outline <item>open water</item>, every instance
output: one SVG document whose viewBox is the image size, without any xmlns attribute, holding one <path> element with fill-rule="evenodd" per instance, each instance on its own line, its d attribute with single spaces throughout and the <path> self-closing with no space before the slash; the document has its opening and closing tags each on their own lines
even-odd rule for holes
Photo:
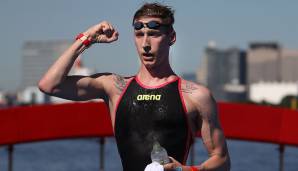
<svg viewBox="0 0 298 171">
<path fill-rule="evenodd" d="M 19 144 L 14 146 L 13 161 L 13 170 L 16 171 L 99 171 L 100 166 L 99 161 L 99 139 L 95 138 L 90 139 L 83 139 L 61 140 L 31 143 Z M 250 142 L 232 140 L 228 140 L 228 144 L 232 165 L 232 171 L 279 171 L 279 158 L 278 145 L 273 144 Z M 106 138 L 105 151 L 105 160 L 104 167 L 106 171 L 121 171 L 121 164 L 114 138 Z M 284 159 L 285 171 L 298 171 L 298 148 L 296 147 L 286 146 Z M 196 139 L 195 148 L 195 163 L 200 163 L 207 158 L 207 153 L 202 144 L 200 139 Z M 8 153 L 6 145 L 5 146 L 0 147 L 0 171 L 6 171 L 8 168 Z"/>
</svg>

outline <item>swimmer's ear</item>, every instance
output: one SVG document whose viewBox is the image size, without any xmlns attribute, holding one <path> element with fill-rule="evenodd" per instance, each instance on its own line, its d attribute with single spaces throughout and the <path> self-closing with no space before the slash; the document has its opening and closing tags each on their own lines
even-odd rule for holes
<svg viewBox="0 0 298 171">
<path fill-rule="evenodd" d="M 170 40 L 169 44 L 170 46 L 174 44 L 176 41 L 176 32 L 173 30 L 170 34 Z"/>
</svg>

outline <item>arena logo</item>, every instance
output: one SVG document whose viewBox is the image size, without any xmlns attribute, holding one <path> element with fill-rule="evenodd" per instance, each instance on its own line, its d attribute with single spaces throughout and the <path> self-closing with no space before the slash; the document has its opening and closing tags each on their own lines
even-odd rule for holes
<svg viewBox="0 0 298 171">
<path fill-rule="evenodd" d="M 138 101 L 142 101 L 146 100 L 147 101 L 154 100 L 159 101 L 161 99 L 161 95 L 150 95 L 146 94 L 148 95 L 145 94 L 143 95 L 138 95 L 137 98 Z"/>
</svg>

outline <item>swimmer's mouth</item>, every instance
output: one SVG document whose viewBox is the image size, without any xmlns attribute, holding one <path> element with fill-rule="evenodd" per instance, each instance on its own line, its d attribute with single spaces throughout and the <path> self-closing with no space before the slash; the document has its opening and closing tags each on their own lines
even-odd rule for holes
<svg viewBox="0 0 298 171">
<path fill-rule="evenodd" d="M 154 56 L 152 53 L 143 53 L 142 55 L 145 57 L 150 57 L 150 58 Z"/>
</svg>

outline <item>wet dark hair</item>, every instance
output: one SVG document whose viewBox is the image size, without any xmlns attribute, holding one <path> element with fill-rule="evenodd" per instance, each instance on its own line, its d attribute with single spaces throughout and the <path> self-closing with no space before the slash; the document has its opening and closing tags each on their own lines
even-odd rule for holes
<svg viewBox="0 0 298 171">
<path fill-rule="evenodd" d="M 166 24 L 170 25 L 172 28 L 172 26 L 174 23 L 174 10 L 170 7 L 157 2 L 153 2 L 155 3 L 146 3 L 138 9 L 134 15 L 133 20 L 133 22 L 138 19 L 142 17 L 154 17 L 162 19 L 163 23 Z"/>
</svg>

